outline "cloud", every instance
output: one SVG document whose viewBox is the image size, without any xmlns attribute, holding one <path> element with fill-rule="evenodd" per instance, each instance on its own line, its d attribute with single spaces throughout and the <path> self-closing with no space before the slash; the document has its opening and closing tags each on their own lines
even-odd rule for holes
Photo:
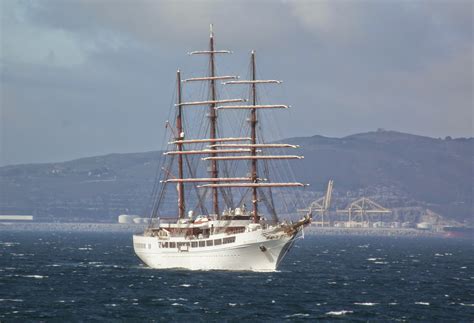
<svg viewBox="0 0 474 323">
<path fill-rule="evenodd" d="M 314 38 L 318 39 L 323 46 L 336 46 L 338 50 L 345 51 L 344 55 L 348 56 L 363 53 L 376 63 L 387 56 L 396 67 L 413 66 L 423 61 L 442 55 L 451 56 L 453 51 L 472 43 L 473 39 L 472 17 L 473 5 L 472 1 L 436 1 L 428 2 L 422 1 L 400 2 L 324 1 L 292 1 L 291 6 L 291 11 L 303 28 L 312 33 Z"/>
<path fill-rule="evenodd" d="M 464 1 L 359 2 L 353 1 L 286 1 L 278 2 L 256 1 L 171 1 L 43 0 L 39 1 L 2 1 L 1 97 L 3 162 L 59 160 L 102 153 L 157 149 L 162 131 L 161 126 L 168 117 L 173 90 L 175 69 L 179 66 L 186 75 L 202 75 L 208 69 L 204 59 L 186 57 L 186 51 L 207 48 L 209 23 L 214 23 L 218 48 L 235 50 L 235 54 L 219 59 L 219 72 L 246 75 L 249 51 L 256 48 L 258 55 L 258 70 L 260 77 L 284 79 L 285 83 L 263 98 L 276 103 L 289 103 L 294 107 L 291 111 L 276 113 L 284 125 L 281 136 L 321 135 L 341 136 L 382 127 L 435 136 L 472 136 L 472 2 Z M 202 92 L 186 90 L 193 96 Z"/>
<path fill-rule="evenodd" d="M 161 42 L 171 46 L 182 45 L 185 41 L 188 46 L 195 46 L 202 45 L 203 36 L 208 33 L 210 23 L 215 24 L 217 34 L 233 35 L 232 39 L 224 43 L 227 45 L 244 40 L 251 43 L 261 42 L 266 43 L 270 42 L 279 43 L 277 35 L 284 36 L 289 32 L 282 22 L 285 17 L 287 4 L 276 2 L 270 7 L 266 2 L 242 1 L 233 2 L 215 1 L 162 1 L 140 0 L 131 2 L 127 0 L 107 1 L 99 1 L 81 0 L 73 1 L 45 0 L 28 7 L 28 14 L 35 23 L 58 29 L 62 29 L 81 34 L 93 35 L 99 33 L 122 33 L 132 39 L 157 45 Z"/>
<path fill-rule="evenodd" d="M 328 38 L 332 40 L 343 42 L 354 41 L 361 36 L 362 28 L 360 23 L 362 18 L 364 18 L 364 8 L 359 4 L 355 2 L 339 1 L 330 2 L 320 1 L 294 1 L 289 2 L 292 14 L 297 18 L 302 26 L 316 35 L 316 37 L 324 39 Z"/>
</svg>

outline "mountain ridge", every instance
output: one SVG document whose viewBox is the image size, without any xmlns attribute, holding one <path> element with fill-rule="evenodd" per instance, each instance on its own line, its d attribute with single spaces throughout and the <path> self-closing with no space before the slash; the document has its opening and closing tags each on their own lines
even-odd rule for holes
<svg viewBox="0 0 474 323">
<path fill-rule="evenodd" d="M 326 181 L 332 178 L 335 182 L 336 196 L 374 195 L 389 207 L 404 207 L 412 205 L 431 209 L 447 218 L 472 222 L 473 181 L 473 160 L 474 138 L 435 138 L 392 131 L 379 130 L 336 138 L 317 135 L 309 137 L 293 137 L 283 141 L 300 145 L 301 153 L 306 158 L 294 164 L 293 170 L 297 179 L 311 184 L 308 190 L 315 196 L 323 192 Z M 0 214 L 35 214 L 37 219 L 69 221 L 95 220 L 114 221 L 119 213 L 145 214 L 155 179 L 158 162 L 162 156 L 160 151 L 132 153 L 113 153 L 99 156 L 85 157 L 64 162 L 10 165 L 0 167 L 1 194 Z"/>
</svg>

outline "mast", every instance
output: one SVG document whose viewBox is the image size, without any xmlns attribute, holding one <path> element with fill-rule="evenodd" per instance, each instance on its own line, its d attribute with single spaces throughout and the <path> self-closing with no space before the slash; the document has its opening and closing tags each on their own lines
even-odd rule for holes
<svg viewBox="0 0 474 323">
<path fill-rule="evenodd" d="M 211 101 L 215 101 L 212 103 L 211 102 L 209 110 L 210 126 L 210 140 L 217 138 L 217 113 L 215 108 L 216 104 L 215 102 L 217 100 L 216 96 L 215 71 L 214 46 L 214 40 L 213 36 L 212 23 L 210 26 L 210 79 Z M 219 216 L 218 187 L 212 188 L 213 204 L 213 213 Z M 211 178 L 218 178 L 218 171 L 217 160 L 211 160 Z M 214 153 L 210 155 L 215 158 L 218 154 Z M 213 150 L 216 150 L 215 146 L 210 148 Z"/>
<path fill-rule="evenodd" d="M 177 144 L 177 150 L 182 153 L 183 149 L 183 145 L 180 141 L 184 140 L 184 135 L 182 123 L 182 108 L 181 101 L 182 103 L 181 86 L 181 78 L 180 69 L 177 72 L 177 98 L 178 110 L 176 120 L 177 136 L 176 140 Z M 184 185 L 181 181 L 177 183 L 178 197 L 178 213 L 179 219 L 183 219 L 185 216 L 185 206 L 184 189 Z M 183 173 L 183 157 L 180 153 L 178 156 L 178 179 L 182 180 L 184 176 Z"/>
<path fill-rule="evenodd" d="M 257 120 L 257 116 L 256 109 L 252 107 L 251 112 L 250 120 L 251 130 L 251 144 L 255 146 L 251 146 L 251 156 L 256 156 L 257 152 L 256 148 L 257 140 L 256 130 Z M 253 222 L 257 223 L 259 222 L 258 207 L 258 195 L 257 186 L 252 188 Z M 251 181 L 256 184 L 258 180 L 257 169 L 257 159 L 255 158 L 251 160 Z M 256 80 L 255 52 L 256 51 L 252 51 L 251 56 L 251 65 L 252 81 Z M 257 101 L 256 84 L 254 81 L 251 85 L 252 91 L 252 105 L 256 106 Z"/>
<path fill-rule="evenodd" d="M 168 178 L 164 183 L 177 183 L 179 216 L 181 218 L 185 217 L 184 189 L 184 183 L 210 183 L 196 186 L 212 190 L 213 213 L 219 217 L 219 190 L 223 190 L 222 193 L 225 200 L 227 189 L 233 188 L 250 188 L 252 192 L 252 206 L 253 222 L 258 223 L 260 219 L 258 205 L 260 195 L 264 197 L 264 192 L 259 192 L 258 188 L 287 187 L 295 187 L 306 186 L 301 183 L 272 183 L 263 178 L 258 178 L 258 160 L 267 160 L 300 159 L 304 157 L 295 155 L 277 155 L 259 154 L 262 148 L 297 148 L 298 146 L 286 144 L 257 144 L 257 138 L 258 110 L 283 109 L 289 109 L 288 105 L 274 104 L 258 105 L 257 84 L 279 84 L 283 82 L 276 80 L 256 80 L 256 67 L 255 50 L 251 54 L 251 80 L 239 80 L 238 76 L 225 75 L 221 76 L 216 75 L 215 60 L 215 54 L 227 54 L 232 52 L 225 50 L 215 50 L 213 30 L 211 25 L 210 31 L 209 50 L 189 52 L 189 55 L 209 55 L 209 70 L 208 75 L 181 80 L 181 76 L 178 70 L 178 97 L 175 105 L 178 109 L 176 123 L 178 133 L 170 144 L 176 145 L 176 150 L 166 152 L 165 155 L 178 155 L 178 177 Z M 250 137 L 219 138 L 217 131 L 218 110 L 230 110 L 233 109 L 248 109 L 250 113 L 248 120 L 250 124 Z M 183 130 L 182 107 L 198 107 L 200 106 L 208 108 L 209 128 L 209 138 L 199 138 L 185 139 Z M 236 105 L 242 102 L 248 102 L 244 99 L 219 99 L 217 94 L 216 81 L 226 81 L 222 84 L 250 84 L 250 101 L 248 105 Z M 200 159 L 211 163 L 208 168 L 209 178 L 193 178 L 184 178 L 183 169 L 183 157 L 190 155 L 201 155 L 210 155 Z M 209 94 L 207 100 L 199 101 L 181 102 L 181 83 L 204 81 L 209 82 Z M 219 177 L 218 161 L 245 160 L 250 161 L 250 173 L 245 177 Z M 185 149 L 186 145 L 201 144 L 208 143 L 207 148 L 193 149 Z M 229 144 L 228 142 L 238 142 Z M 239 153 L 248 153 L 243 155 Z"/>
<path fill-rule="evenodd" d="M 202 158 L 204 160 L 250 160 L 250 183 L 214 183 L 198 186 L 199 187 L 213 188 L 242 187 L 252 188 L 252 204 L 253 222 L 258 223 L 260 219 L 258 212 L 259 192 L 257 188 L 268 187 L 295 187 L 306 186 L 301 183 L 261 183 L 258 176 L 258 160 L 277 159 L 302 159 L 302 156 L 290 155 L 262 155 L 256 154 L 260 151 L 256 148 L 296 148 L 299 146 L 284 144 L 257 144 L 257 128 L 258 120 L 257 111 L 263 109 L 263 110 L 276 109 L 289 109 L 288 105 L 275 104 L 265 105 L 257 104 L 258 99 L 257 94 L 257 84 L 281 84 L 283 81 L 275 80 L 256 80 L 256 64 L 255 51 L 251 51 L 251 80 L 242 80 L 226 81 L 222 84 L 250 84 L 251 96 L 251 103 L 248 105 L 220 105 L 215 108 L 219 110 L 246 109 L 250 110 L 249 122 L 251 131 L 250 136 L 250 144 L 228 144 L 212 143 L 209 148 L 213 147 L 218 148 L 222 147 L 243 148 L 250 148 L 250 154 L 247 156 L 223 156 L 213 157 L 213 156 Z M 263 197 L 264 192 L 260 192 Z"/>
</svg>

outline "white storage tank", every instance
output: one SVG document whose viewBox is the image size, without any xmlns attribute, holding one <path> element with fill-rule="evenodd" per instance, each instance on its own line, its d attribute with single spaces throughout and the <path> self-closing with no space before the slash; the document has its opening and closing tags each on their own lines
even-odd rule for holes
<svg viewBox="0 0 474 323">
<path fill-rule="evenodd" d="M 133 223 L 135 218 L 137 218 L 138 217 L 133 215 L 121 214 L 123 215 L 119 215 L 118 219 L 118 223 L 123 224 L 129 224 Z"/>
<path fill-rule="evenodd" d="M 425 230 L 429 230 L 432 229 L 432 224 L 427 222 L 422 222 L 417 224 L 417 229 Z"/>
</svg>

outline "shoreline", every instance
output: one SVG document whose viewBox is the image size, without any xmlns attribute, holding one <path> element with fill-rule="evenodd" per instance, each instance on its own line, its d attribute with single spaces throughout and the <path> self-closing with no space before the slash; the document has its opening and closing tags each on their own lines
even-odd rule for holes
<svg viewBox="0 0 474 323">
<path fill-rule="evenodd" d="M 33 231 L 42 232 L 128 232 L 132 233 L 141 232 L 148 226 L 145 224 L 130 224 L 108 223 L 48 223 L 40 222 L 36 223 L 28 222 L 30 223 L 11 222 L 9 223 L 0 223 L 0 231 L 20 231 L 31 232 Z M 314 236 L 318 235 L 329 236 L 339 236 L 343 235 L 350 236 L 382 236 L 405 237 L 444 237 L 443 232 L 437 232 L 425 230 L 421 230 L 410 228 L 347 228 L 325 227 L 317 227 L 311 226 L 304 229 L 304 235 Z"/>
<path fill-rule="evenodd" d="M 401 237 L 444 237 L 444 232 L 431 231 L 427 230 L 422 230 L 411 228 L 348 228 L 326 227 L 306 227 L 304 233 L 307 235 L 314 236 L 318 235 L 325 236 L 340 236 L 344 235 L 349 236 L 358 236 Z"/>
<path fill-rule="evenodd" d="M 132 233 L 137 232 L 143 232 L 147 225 L 145 224 L 130 224 L 108 223 L 47 223 L 43 222 L 31 223 L 11 223 L 0 223 L 0 231 L 23 231 L 30 232 L 34 231 L 39 232 L 128 232 Z"/>
</svg>

